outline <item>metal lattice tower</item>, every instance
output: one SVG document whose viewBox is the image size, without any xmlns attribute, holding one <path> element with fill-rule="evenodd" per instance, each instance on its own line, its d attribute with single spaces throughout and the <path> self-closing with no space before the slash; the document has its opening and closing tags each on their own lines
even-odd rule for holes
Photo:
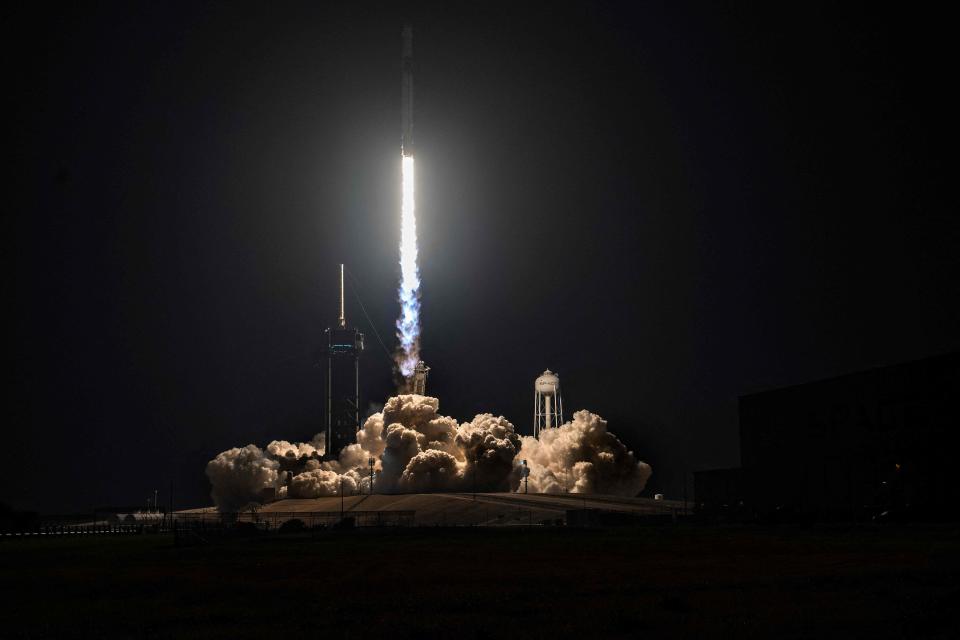
<svg viewBox="0 0 960 640">
<path fill-rule="evenodd" d="M 323 359 L 325 366 L 326 415 L 325 434 L 325 459 L 336 458 L 341 449 L 355 440 L 356 434 L 360 427 L 359 372 L 359 359 L 364 347 L 364 335 L 356 329 L 347 327 L 344 311 L 344 266 L 340 264 L 340 310 L 337 328 L 327 328 L 325 335 L 325 345 L 323 351 Z"/>
</svg>

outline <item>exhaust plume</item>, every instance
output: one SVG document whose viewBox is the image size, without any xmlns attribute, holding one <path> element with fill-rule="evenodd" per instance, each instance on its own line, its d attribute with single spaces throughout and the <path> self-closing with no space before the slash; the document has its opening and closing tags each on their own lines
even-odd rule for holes
<svg viewBox="0 0 960 640">
<path fill-rule="evenodd" d="M 374 458 L 375 493 L 482 491 L 518 491 L 521 486 L 521 460 L 527 460 L 529 491 L 548 493 L 581 493 L 594 492 L 630 496 L 640 493 L 651 473 L 649 465 L 638 461 L 616 436 L 608 431 L 606 421 L 589 411 L 575 412 L 572 422 L 541 432 L 541 440 L 519 436 L 508 419 L 485 412 L 464 423 L 440 414 L 438 398 L 412 394 L 391 397 L 380 412 L 370 415 L 357 433 L 356 442 L 342 448 L 337 460 L 320 461 L 323 451 L 322 435 L 308 443 L 272 442 L 263 450 L 254 445 L 226 450 L 208 463 L 206 471 L 212 485 L 212 497 L 219 510 L 234 510 L 261 499 L 263 489 L 275 489 L 277 497 L 308 498 L 336 495 L 370 491 L 369 458 Z"/>
<path fill-rule="evenodd" d="M 410 378 L 419 359 L 420 323 L 420 285 L 415 208 L 414 159 L 412 155 L 402 155 L 401 245 L 400 250 L 401 280 L 399 290 L 401 313 L 396 323 L 399 348 L 396 358 L 397 367 L 405 381 Z"/>
</svg>

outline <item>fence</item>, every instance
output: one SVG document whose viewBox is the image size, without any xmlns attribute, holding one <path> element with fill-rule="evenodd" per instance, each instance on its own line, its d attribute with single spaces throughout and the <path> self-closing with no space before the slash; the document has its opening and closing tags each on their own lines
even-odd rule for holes
<svg viewBox="0 0 960 640">
<path fill-rule="evenodd" d="M 277 530 L 290 521 L 301 521 L 306 528 L 347 527 L 384 527 L 413 526 L 415 522 L 415 510 L 396 510 L 394 511 L 345 511 L 265 512 L 216 512 L 182 513 L 175 514 L 173 525 L 177 530 L 234 528 L 245 526 L 251 526 L 265 530 Z"/>
<path fill-rule="evenodd" d="M 125 524 L 112 524 L 105 522 L 87 522 L 85 523 L 51 524 L 34 525 L 29 527 L 19 526 L 0 526 L 0 538 L 45 537 L 84 536 L 103 535 L 132 535 L 141 534 L 147 531 L 160 531 L 161 527 L 157 525 Z"/>
</svg>

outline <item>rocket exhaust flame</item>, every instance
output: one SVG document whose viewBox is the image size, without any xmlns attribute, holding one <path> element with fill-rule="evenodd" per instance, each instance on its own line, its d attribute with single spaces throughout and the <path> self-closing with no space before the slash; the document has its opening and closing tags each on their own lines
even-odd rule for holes
<svg viewBox="0 0 960 640">
<path fill-rule="evenodd" d="M 419 360 L 420 318 L 420 280 L 419 275 L 415 207 L 415 192 L 414 159 L 412 155 L 402 155 L 402 166 L 401 242 L 400 247 L 401 282 L 399 289 L 399 298 L 401 306 L 401 314 L 396 323 L 400 347 L 397 357 L 397 364 L 400 372 L 405 379 L 410 379 Z"/>
</svg>

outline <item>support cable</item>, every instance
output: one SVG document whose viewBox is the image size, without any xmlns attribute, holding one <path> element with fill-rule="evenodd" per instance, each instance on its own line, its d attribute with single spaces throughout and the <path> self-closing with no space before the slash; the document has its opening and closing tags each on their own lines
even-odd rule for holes
<svg viewBox="0 0 960 640">
<path fill-rule="evenodd" d="M 349 269 L 345 269 L 345 271 L 349 277 L 351 282 L 351 288 L 362 311 L 370 326 L 370 327 L 390 362 L 394 364 L 394 357 L 384 343 L 376 329 L 362 302 L 358 292 L 358 283 Z"/>
</svg>

